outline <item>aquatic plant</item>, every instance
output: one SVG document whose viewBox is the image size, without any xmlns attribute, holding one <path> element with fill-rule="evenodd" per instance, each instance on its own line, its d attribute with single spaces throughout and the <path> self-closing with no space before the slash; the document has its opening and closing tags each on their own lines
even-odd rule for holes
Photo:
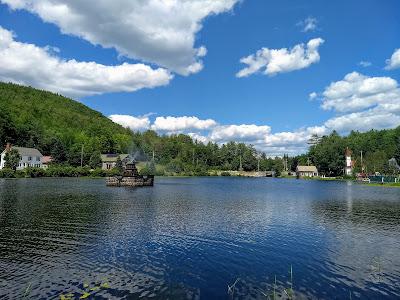
<svg viewBox="0 0 400 300">
<path fill-rule="evenodd" d="M 230 286 L 229 284 L 228 287 L 228 295 L 230 295 L 233 300 L 234 293 L 235 291 L 235 287 L 237 283 L 239 280 L 239 278 L 237 278 L 234 283 Z"/>
<path fill-rule="evenodd" d="M 95 285 L 91 287 L 88 283 L 84 283 L 82 292 L 78 293 L 78 295 L 74 295 L 73 293 L 62 294 L 59 296 L 60 300 L 70 300 L 78 298 L 81 299 L 86 299 L 92 296 L 94 296 L 94 294 L 102 289 L 106 289 L 110 288 L 110 284 L 106 281 L 99 284 L 95 284 Z"/>
</svg>

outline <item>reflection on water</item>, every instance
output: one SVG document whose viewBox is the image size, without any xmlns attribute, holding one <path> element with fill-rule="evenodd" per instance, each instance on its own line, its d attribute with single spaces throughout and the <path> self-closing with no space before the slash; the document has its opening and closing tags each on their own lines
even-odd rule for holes
<svg viewBox="0 0 400 300">
<path fill-rule="evenodd" d="M 99 299 L 120 298 L 229 299 L 227 287 L 235 282 L 233 298 L 264 298 L 263 293 L 271 293 L 275 275 L 279 293 L 290 285 L 288 270 L 293 266 L 293 287 L 297 298 L 340 299 L 358 298 L 367 299 L 397 299 L 400 295 L 400 190 L 365 186 L 342 182 L 323 182 L 279 179 L 211 178 L 163 178 L 157 180 L 155 187 L 138 189 L 105 187 L 103 180 L 79 179 L 48 179 L 0 180 L 0 298 L 21 298 L 25 294 L 32 299 L 58 299 L 61 294 L 77 297 L 87 292 Z"/>
</svg>

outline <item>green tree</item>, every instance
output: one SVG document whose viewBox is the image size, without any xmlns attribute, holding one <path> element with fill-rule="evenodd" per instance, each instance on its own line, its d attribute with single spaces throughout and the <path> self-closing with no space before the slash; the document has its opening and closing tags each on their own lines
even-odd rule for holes
<svg viewBox="0 0 400 300">
<path fill-rule="evenodd" d="M 90 157 L 89 162 L 89 166 L 93 169 L 97 169 L 95 168 L 101 167 L 101 155 L 99 151 L 94 151 Z"/>
<path fill-rule="evenodd" d="M 397 140 L 397 145 L 394 155 L 394 157 L 399 165 L 400 165 L 400 137 L 398 137 Z"/>
<path fill-rule="evenodd" d="M 12 150 L 6 152 L 4 159 L 5 159 L 5 168 L 7 168 L 11 169 L 15 171 L 17 169 L 20 159 L 21 161 L 21 156 L 18 151 L 19 150 L 14 149 L 10 149 Z"/>
<path fill-rule="evenodd" d="M 123 172 L 123 165 L 122 161 L 118 155 L 115 167 L 116 170 L 118 170 L 118 172 L 122 174 Z"/>
<path fill-rule="evenodd" d="M 51 141 L 50 142 L 50 149 L 51 147 L 50 153 L 52 157 L 54 163 L 60 164 L 66 162 L 67 158 L 67 152 L 63 143 L 59 138 L 53 137 Z"/>
</svg>

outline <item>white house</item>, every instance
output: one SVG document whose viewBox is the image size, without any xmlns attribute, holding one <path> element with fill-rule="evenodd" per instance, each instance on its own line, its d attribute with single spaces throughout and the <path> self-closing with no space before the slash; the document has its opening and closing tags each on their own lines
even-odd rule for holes
<svg viewBox="0 0 400 300">
<path fill-rule="evenodd" d="M 41 154 L 39 150 L 32 148 L 26 148 L 22 147 L 12 146 L 9 144 L 7 144 L 6 149 L 1 153 L 0 168 L 2 170 L 5 166 L 5 156 L 6 152 L 12 149 L 14 149 L 18 151 L 21 156 L 21 158 L 17 167 L 17 170 L 21 170 L 26 168 L 29 167 L 36 167 L 41 168 L 43 167 L 42 160 L 43 155 Z"/>
<path fill-rule="evenodd" d="M 314 166 L 297 166 L 296 169 L 296 175 L 299 177 L 317 177 L 318 175 L 318 171 L 316 167 Z"/>
</svg>

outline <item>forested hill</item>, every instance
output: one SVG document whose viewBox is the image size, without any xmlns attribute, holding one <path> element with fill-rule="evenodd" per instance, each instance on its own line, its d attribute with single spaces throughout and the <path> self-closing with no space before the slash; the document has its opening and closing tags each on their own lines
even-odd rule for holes
<svg viewBox="0 0 400 300">
<path fill-rule="evenodd" d="M 1 148 L 7 142 L 20 146 L 35 147 L 48 155 L 58 147 L 64 148 L 65 156 L 69 155 L 72 161 L 75 154 L 79 159 L 80 148 L 84 143 L 87 154 L 94 151 L 107 152 L 126 152 L 132 143 L 132 136 L 130 131 L 113 122 L 98 112 L 78 102 L 56 94 L 10 83 L 0 83 L 0 134 Z"/>
<path fill-rule="evenodd" d="M 44 155 L 52 155 L 56 163 L 80 166 L 82 145 L 84 148 L 83 164 L 98 167 L 100 153 L 124 153 L 138 150 L 146 157 L 152 157 L 153 153 L 157 164 L 165 166 L 168 172 L 184 174 L 205 174 L 209 169 L 230 170 L 237 170 L 241 167 L 247 171 L 256 170 L 259 164 L 260 170 L 274 170 L 279 173 L 284 169 L 283 158 L 268 158 L 266 154 L 259 155 L 253 146 L 242 143 L 230 142 L 224 145 L 218 145 L 214 143 L 202 144 L 183 134 L 162 136 L 153 131 L 133 132 L 113 122 L 101 114 L 76 101 L 48 92 L 12 84 L 0 83 L 0 144 L 4 146 L 7 141 L 15 145 L 38 148 Z M 393 129 L 377 131 L 373 130 L 365 133 L 353 132 L 347 136 L 341 136 L 334 132 L 324 137 L 314 137 L 308 153 L 288 158 L 288 168 L 294 170 L 297 165 L 311 163 L 317 166 L 321 174 L 336 176 L 343 175 L 345 149 L 349 147 L 353 152 L 353 158 L 356 163 L 356 171 L 361 171 L 361 151 L 363 155 L 363 168 L 368 172 L 392 173 L 387 162 L 392 156 L 400 163 L 400 127 Z"/>
</svg>

